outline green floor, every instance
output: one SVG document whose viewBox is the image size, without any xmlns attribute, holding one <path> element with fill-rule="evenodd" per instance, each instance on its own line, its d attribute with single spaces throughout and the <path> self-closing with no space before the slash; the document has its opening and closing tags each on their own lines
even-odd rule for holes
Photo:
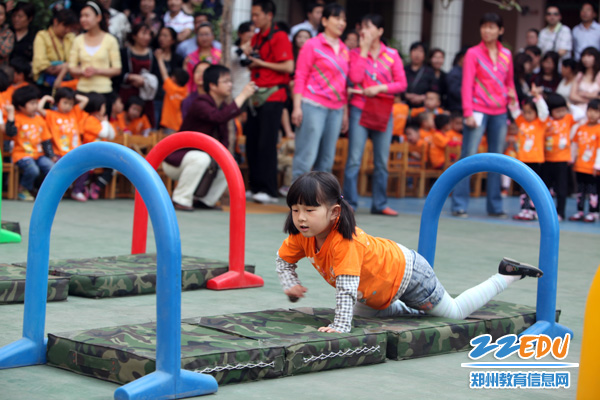
<svg viewBox="0 0 600 400">
<path fill-rule="evenodd" d="M 441 399 L 491 398 L 571 399 L 575 397 L 578 369 L 571 369 L 571 388 L 556 390 L 496 390 L 474 391 L 469 388 L 469 370 L 460 365 L 470 361 L 465 352 L 440 356 L 402 361 L 388 361 L 383 364 L 221 387 L 216 396 L 221 399 L 298 399 L 314 397 L 344 399 L 372 398 L 388 399 L 404 397 L 419 399 L 433 395 Z M 482 218 L 462 220 L 443 218 L 440 223 L 435 271 L 449 292 L 458 293 L 480 282 L 496 271 L 498 262 L 504 255 L 537 265 L 539 238 L 538 226 L 500 223 Z M 275 253 L 285 236 L 281 230 L 285 215 L 281 214 L 247 215 L 246 262 L 256 265 L 257 273 L 265 279 L 264 288 L 217 292 L 204 290 L 182 293 L 182 318 L 292 306 L 281 292 L 274 269 Z M 70 200 L 61 203 L 54 222 L 51 243 L 51 258 L 88 257 L 127 254 L 130 248 L 133 200 L 115 200 L 82 204 Z M 583 317 L 587 293 L 600 259 L 600 225 L 584 234 L 572 229 L 561 230 L 558 296 L 558 307 L 562 309 L 561 323 L 571 328 L 575 334 L 566 362 L 579 362 Z M 70 296 L 67 302 L 48 303 L 46 332 L 56 332 L 155 321 L 155 296 L 142 296 L 96 300 Z M 0 399 L 111 399 L 117 385 L 46 366 L 0 370 Z M 221 212 L 195 212 L 191 214 L 178 212 L 182 242 L 182 253 L 189 255 L 227 259 L 229 215 Z M 403 214 L 398 218 L 374 216 L 359 211 L 357 218 L 359 226 L 371 234 L 392 239 L 413 248 L 417 247 L 420 216 L 414 213 Z M 2 219 L 20 222 L 24 235 L 22 244 L 5 244 L 0 246 L 0 262 L 11 263 L 27 259 L 27 235 L 32 204 L 6 201 L 2 205 Z M 307 262 L 300 262 L 299 276 L 309 291 L 306 298 L 293 306 L 335 307 L 335 293 Z M 0 347 L 21 337 L 23 305 L 5 305 L 0 307 Z M 499 300 L 535 305 L 536 284 L 532 278 L 517 283 L 499 296 Z M 147 251 L 154 251 L 154 243 L 150 242 Z M 507 361 L 520 361 L 515 355 Z M 493 361 L 488 355 L 484 360 Z"/>
</svg>

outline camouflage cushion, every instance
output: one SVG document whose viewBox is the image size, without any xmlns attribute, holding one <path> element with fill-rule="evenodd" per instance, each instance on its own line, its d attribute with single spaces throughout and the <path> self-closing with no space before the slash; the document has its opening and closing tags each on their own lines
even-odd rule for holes
<svg viewBox="0 0 600 400">
<path fill-rule="evenodd" d="M 79 296 L 95 298 L 114 297 L 131 295 L 155 293 L 156 281 L 156 254 L 138 254 L 130 255 L 77 259 L 50 260 L 49 274 L 70 277 L 69 294 Z M 196 257 L 182 256 L 182 290 L 193 290 L 205 287 L 207 281 L 228 271 L 228 262 Z M 247 265 L 246 270 L 254 273 L 254 266 Z M 14 265 L 25 266 L 25 262 Z"/>
<path fill-rule="evenodd" d="M 118 383 L 125 384 L 155 371 L 156 323 L 139 324 L 58 334 L 49 334 L 47 357 L 48 364 L 86 375 Z M 225 384 L 279 377 L 283 375 L 284 351 L 281 346 L 273 346 L 254 340 L 182 322 L 181 357 L 181 367 L 185 369 L 213 375 L 221 385 Z"/>
<path fill-rule="evenodd" d="M 361 328 L 368 332 L 387 332 L 387 358 L 395 360 L 407 359 L 442 354 L 470 349 L 470 340 L 474 337 L 486 333 L 485 322 L 476 320 L 457 320 L 427 316 L 408 316 L 399 318 L 365 318 L 355 317 L 352 324 L 356 328 Z M 334 310 L 326 308 L 299 308 L 295 310 L 311 315 L 332 319 L 334 315 Z"/>
<path fill-rule="evenodd" d="M 21 234 L 20 225 L 18 222 L 5 221 L 1 221 L 1 225 L 0 223 L 1 229 L 2 229 L 16 233 L 20 235 Z"/>
<path fill-rule="evenodd" d="M 491 334 L 493 341 L 507 334 L 519 334 L 536 322 L 536 312 L 535 307 L 528 306 L 494 300 L 492 300 L 468 317 L 469 320 L 485 320 L 487 333 Z M 561 311 L 557 309 L 556 314 L 556 321 L 558 323 Z"/>
<path fill-rule="evenodd" d="M 26 269 L 10 265 L 4 264 L 0 264 L 0 304 L 23 303 L 24 301 Z M 48 287 L 47 301 L 60 301 L 67 299 L 68 291 L 69 279 L 64 277 L 49 276 Z"/>
<path fill-rule="evenodd" d="M 297 311 L 277 309 L 265 311 L 188 319 L 183 322 L 191 323 L 229 333 L 255 339 L 266 344 L 284 346 L 285 350 L 285 375 L 289 375 L 385 362 L 386 336 L 385 332 L 365 333 L 364 329 L 353 329 L 350 333 L 336 334 L 318 332 L 318 328 L 329 324 L 331 319 L 308 315 Z"/>
</svg>

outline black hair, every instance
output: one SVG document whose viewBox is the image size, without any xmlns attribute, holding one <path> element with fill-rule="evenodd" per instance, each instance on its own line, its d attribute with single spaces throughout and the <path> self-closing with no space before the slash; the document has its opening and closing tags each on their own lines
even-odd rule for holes
<svg viewBox="0 0 600 400">
<path fill-rule="evenodd" d="M 12 96 L 12 103 L 17 111 L 21 107 L 25 107 L 26 103 L 32 100 L 36 100 L 40 98 L 40 92 L 38 88 L 34 85 L 27 85 L 22 87 L 15 90 Z"/>
<path fill-rule="evenodd" d="M 240 35 L 251 31 L 252 23 L 251 21 L 245 21 L 240 24 L 238 28 L 237 33 L 238 38 L 236 40 L 234 44 L 239 47 L 241 43 Z"/>
<path fill-rule="evenodd" d="M 252 2 L 252 6 L 259 6 L 264 13 L 271 13 L 274 17 L 276 13 L 276 8 L 275 3 L 271 0 L 253 0 Z"/>
<path fill-rule="evenodd" d="M 462 109 L 460 110 L 455 110 L 451 111 L 450 115 L 450 119 L 461 118 L 462 120 L 463 116 L 463 112 Z"/>
<path fill-rule="evenodd" d="M 58 23 L 68 27 L 75 26 L 78 22 L 76 14 L 70 9 L 64 9 L 56 11 L 53 15 L 52 20 L 56 20 Z"/>
<path fill-rule="evenodd" d="M 133 27 L 127 36 L 127 40 L 131 45 L 135 45 L 134 41 L 134 37 L 141 31 L 145 29 L 149 31 L 151 34 L 151 36 L 153 36 L 152 31 L 149 25 L 145 23 L 141 23 L 133 26 Z"/>
<path fill-rule="evenodd" d="M 536 35 L 537 36 L 539 37 L 539 30 L 535 28 L 531 28 L 526 32 L 534 32 Z"/>
<path fill-rule="evenodd" d="M 328 19 L 329 17 L 334 16 L 338 17 L 342 15 L 342 14 L 346 14 L 346 10 L 345 9 L 342 5 L 335 3 L 330 3 L 325 6 L 323 11 L 322 18 Z M 320 5 L 321 7 L 324 5 Z"/>
<path fill-rule="evenodd" d="M 537 46 L 531 45 L 533 46 L 528 46 L 525 48 L 525 52 L 530 52 L 536 56 L 541 56 L 542 52 L 540 48 Z"/>
<path fill-rule="evenodd" d="M 412 43 L 409 49 L 409 53 L 418 48 L 422 48 L 423 52 L 427 54 L 427 50 L 425 44 L 422 42 L 415 42 L 413 43 Z"/>
<path fill-rule="evenodd" d="M 18 2 L 14 7 L 11 12 L 11 16 L 15 14 L 15 13 L 19 11 L 23 11 L 26 14 L 27 18 L 31 20 L 35 15 L 35 6 L 31 3 L 22 2 Z"/>
<path fill-rule="evenodd" d="M 308 4 L 305 9 L 305 14 L 308 14 L 313 12 L 315 8 L 320 7 L 324 7 L 324 5 L 318 3 L 312 2 Z"/>
<path fill-rule="evenodd" d="M 128 111 L 132 105 L 137 105 L 143 108 L 145 106 L 145 102 L 140 97 L 136 96 L 131 96 L 127 101 L 125 105 L 125 111 Z"/>
<path fill-rule="evenodd" d="M 411 129 L 416 131 L 419 132 L 420 128 L 419 122 L 414 119 L 412 119 L 406 124 L 405 129 L 405 133 L 407 129 Z"/>
<path fill-rule="evenodd" d="M 25 78 L 27 79 L 31 73 L 31 63 L 26 59 L 22 57 L 13 57 L 15 58 L 11 58 L 9 63 L 10 65 L 13 69 L 15 73 L 20 73 L 24 74 Z"/>
<path fill-rule="evenodd" d="M 529 62 L 529 63 L 533 62 L 531 56 L 525 53 L 519 53 L 515 55 L 513 63 L 514 71 L 514 78 L 515 82 L 519 82 L 526 78 L 525 63 Z"/>
<path fill-rule="evenodd" d="M 585 5 L 590 5 L 593 9 L 593 10 L 597 15 L 598 11 L 597 5 L 590 1 L 585 1 L 581 6 L 582 9 Z"/>
<path fill-rule="evenodd" d="M 221 76 L 231 73 L 229 69 L 222 65 L 212 65 L 204 71 L 203 78 L 203 87 L 204 91 L 208 94 L 210 89 L 210 84 L 218 85 L 218 82 Z"/>
<path fill-rule="evenodd" d="M 434 55 L 439 52 L 440 53 L 445 57 L 445 51 L 440 48 L 434 48 L 430 49 L 428 56 L 429 61 L 431 64 L 431 60 Z"/>
<path fill-rule="evenodd" d="M 423 111 L 417 115 L 416 120 L 418 122 L 419 126 L 424 122 L 426 121 L 429 116 L 434 114 L 428 111 Z"/>
<path fill-rule="evenodd" d="M 198 67 L 203 64 L 211 66 L 209 65 L 211 65 L 208 61 L 204 60 L 201 60 L 199 63 L 194 66 L 192 73 L 192 75 L 194 75 Z"/>
<path fill-rule="evenodd" d="M 178 86 L 183 87 L 185 86 L 189 79 L 189 75 L 184 69 L 180 68 L 174 68 L 171 74 L 173 77 L 175 82 Z"/>
<path fill-rule="evenodd" d="M 450 123 L 451 119 L 449 115 L 447 114 L 443 113 L 435 116 L 434 119 L 435 126 L 437 130 L 441 130 L 442 128 Z"/>
<path fill-rule="evenodd" d="M 581 55 L 580 60 L 582 59 L 584 55 L 592 55 L 595 59 L 593 67 L 594 78 L 600 71 L 600 51 L 599 51 L 594 47 L 589 47 L 585 48 L 581 53 Z M 581 64 L 581 69 L 584 73 L 585 71 L 585 67 L 584 67 L 582 62 L 580 61 Z"/>
<path fill-rule="evenodd" d="M 84 111 L 88 113 L 92 113 L 100 111 L 102 105 L 106 105 L 106 100 L 105 96 L 99 93 L 95 92 L 90 92 L 85 94 L 89 100 L 86 106 Z"/>
<path fill-rule="evenodd" d="M 173 43 L 171 46 L 171 52 L 174 53 L 178 43 L 177 36 L 177 32 L 171 27 L 162 26 L 161 31 L 164 29 L 166 29 L 169 33 L 173 41 Z M 160 47 L 158 45 L 158 43 L 156 47 Z M 160 30 L 159 33 L 160 35 Z"/>
<path fill-rule="evenodd" d="M 536 104 L 533 97 L 529 96 L 528 96 L 522 100 L 521 108 L 525 108 L 523 107 L 528 106 L 530 107 L 535 111 L 536 115 L 537 116 L 538 116 L 538 112 L 537 109 Z"/>
<path fill-rule="evenodd" d="M 291 31 L 290 27 L 288 23 L 284 21 L 279 21 L 275 23 L 275 24 L 278 30 L 285 32 L 288 35 L 288 37 L 291 32 Z"/>
<path fill-rule="evenodd" d="M 560 79 L 560 75 L 558 70 L 559 66 L 560 56 L 557 52 L 553 51 L 547 51 L 543 56 L 540 63 L 541 65 L 545 60 L 550 59 L 554 62 L 554 67 L 552 72 L 552 76 L 553 80 L 558 80 Z M 541 73 L 542 75 L 543 73 L 543 67 Z"/>
<path fill-rule="evenodd" d="M 0 69 L 0 92 L 3 92 L 7 90 L 11 83 L 11 82 L 8 75 L 4 70 Z"/>
<path fill-rule="evenodd" d="M 194 13 L 193 16 L 194 19 L 200 16 L 206 16 L 208 21 L 212 20 L 211 19 L 211 15 L 208 13 L 202 11 L 198 11 Z"/>
<path fill-rule="evenodd" d="M 555 109 L 563 107 L 567 107 L 567 105 L 566 101 L 564 97 L 556 93 L 550 93 L 546 95 L 545 100 L 547 104 L 550 111 L 551 111 Z"/>
<path fill-rule="evenodd" d="M 384 26 L 384 21 L 382 16 L 378 14 L 367 14 L 361 19 L 361 23 L 365 23 L 370 22 L 377 28 L 383 28 Z"/>
<path fill-rule="evenodd" d="M 503 28 L 503 20 L 501 16 L 496 13 L 491 12 L 493 13 L 485 13 L 480 20 L 480 27 L 487 23 L 492 23 L 497 25 L 499 29 Z"/>
<path fill-rule="evenodd" d="M 359 35 L 357 31 L 353 29 L 349 30 L 348 30 L 342 37 L 344 41 L 348 38 L 349 35 L 353 35 L 352 34 L 357 36 L 357 40 L 359 37 Z"/>
<path fill-rule="evenodd" d="M 454 66 L 458 65 L 461 59 L 465 57 L 466 53 L 466 50 L 460 50 L 455 56 L 453 60 L 453 66 Z"/>
<path fill-rule="evenodd" d="M 109 11 L 104 8 L 98 1 L 89 0 L 83 5 L 82 10 L 87 7 L 91 9 L 96 15 L 101 15 L 102 17 L 99 24 L 100 29 L 105 32 L 108 32 L 108 20 L 110 19 L 110 15 Z M 87 3 L 94 3 L 98 8 L 90 5 Z M 100 13 L 97 11 L 100 10 Z"/>
<path fill-rule="evenodd" d="M 587 106 L 588 109 L 592 109 L 598 111 L 600 111 L 600 99 L 594 99 L 590 101 Z"/>
<path fill-rule="evenodd" d="M 55 104 L 58 104 L 62 98 L 63 99 L 71 100 L 75 101 L 75 98 L 76 94 L 74 90 L 70 88 L 66 87 L 60 87 L 56 92 L 55 97 L 54 95 Z"/>
<path fill-rule="evenodd" d="M 577 69 L 577 63 L 574 59 L 570 58 L 566 58 L 568 59 L 563 59 L 561 63 L 563 68 L 564 67 L 570 68 L 574 71 L 578 70 Z"/>
<path fill-rule="evenodd" d="M 293 49 L 294 60 L 296 60 L 298 56 L 301 49 L 298 46 L 297 48 L 296 42 L 297 36 L 302 32 L 307 32 L 312 39 L 312 33 L 306 29 L 299 29 L 294 35 L 292 39 L 292 51 Z"/>
<path fill-rule="evenodd" d="M 341 187 L 337 179 L 331 173 L 318 171 L 313 171 L 304 174 L 297 178 L 289 189 L 286 200 L 290 211 L 286 219 L 284 226 L 284 232 L 291 235 L 299 234 L 300 233 L 294 224 L 291 207 L 300 204 L 307 206 L 317 207 L 322 205 L 327 206 L 340 205 L 340 215 L 337 223 L 334 228 L 346 239 L 352 240 L 356 227 L 356 223 L 353 211 L 347 201 L 343 199 Z"/>
<path fill-rule="evenodd" d="M 210 32 L 214 34 L 213 27 L 211 23 L 207 22 L 202 22 L 195 31 L 196 33 L 197 34 L 199 30 L 205 27 L 209 27 L 208 28 L 212 31 Z"/>
</svg>

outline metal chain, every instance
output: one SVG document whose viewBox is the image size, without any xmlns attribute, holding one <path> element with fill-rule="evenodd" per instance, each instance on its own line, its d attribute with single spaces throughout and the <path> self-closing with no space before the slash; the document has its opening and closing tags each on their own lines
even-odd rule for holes
<svg viewBox="0 0 600 400">
<path fill-rule="evenodd" d="M 319 360 L 324 360 L 330 358 L 341 356 L 341 357 L 350 356 L 358 354 L 368 353 L 372 353 L 376 352 L 380 350 L 380 346 L 378 344 L 377 346 L 357 348 L 358 349 L 348 349 L 344 351 L 341 350 L 337 352 L 333 352 L 325 354 L 321 354 L 317 356 L 304 357 L 303 359 L 304 363 L 308 363 Z"/>
<path fill-rule="evenodd" d="M 269 367 L 274 368 L 275 362 L 266 363 L 262 362 L 255 363 L 251 363 L 231 365 L 218 366 L 213 368 L 208 367 L 202 370 L 195 369 L 193 372 L 202 373 L 206 373 L 219 372 L 227 370 L 237 370 L 254 368 L 258 367 L 263 368 Z"/>
</svg>

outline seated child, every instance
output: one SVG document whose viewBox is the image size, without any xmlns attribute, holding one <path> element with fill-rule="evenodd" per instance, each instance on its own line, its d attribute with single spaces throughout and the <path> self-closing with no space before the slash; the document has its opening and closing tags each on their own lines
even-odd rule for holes
<svg viewBox="0 0 600 400">
<path fill-rule="evenodd" d="M 38 105 L 38 111 L 45 119 L 52 137 L 53 150 L 55 155 L 54 162 L 81 144 L 80 133 L 80 122 L 82 118 L 83 109 L 87 104 L 88 98 L 82 95 L 78 95 L 71 89 L 65 87 L 57 90 L 54 98 L 47 95 L 42 97 Z M 83 202 L 87 200 L 87 195 L 85 191 L 85 181 L 87 178 L 87 173 L 77 179 L 74 183 L 71 193 L 71 197 L 75 200 Z M 56 105 L 56 111 L 44 109 L 47 102 Z M 77 99 L 78 105 L 74 104 Z"/>
<path fill-rule="evenodd" d="M 343 198 L 339 182 L 331 173 L 313 171 L 300 176 L 291 186 L 287 196 L 287 204 L 290 210 L 285 222 L 284 231 L 289 234 L 277 252 L 276 270 L 284 292 L 292 302 L 305 296 L 307 291 L 298 278 L 296 263 L 303 258 L 307 258 L 336 293 L 335 317 L 331 324 L 319 328 L 319 332 L 350 332 L 354 315 L 366 317 L 396 317 L 407 313 L 407 305 L 410 313 L 425 313 L 433 316 L 456 319 L 464 319 L 511 285 L 526 276 L 539 277 L 543 274 L 538 268 L 506 259 L 501 261 L 497 273 L 478 285 L 453 298 L 447 292 L 424 257 L 400 244 L 388 239 L 371 236 L 356 226 L 354 214 L 350 206 Z"/>
<path fill-rule="evenodd" d="M 419 125 L 420 129 L 419 128 L 420 137 L 424 139 L 432 135 L 435 131 L 434 115 L 432 112 L 426 111 L 419 114 L 416 119 Z"/>
<path fill-rule="evenodd" d="M 403 142 L 405 138 L 404 137 L 404 132 L 408 117 L 409 111 L 409 106 L 401 101 L 401 96 L 397 94 L 394 98 L 394 102 L 392 110 L 393 122 L 393 133 L 392 142 Z"/>
<path fill-rule="evenodd" d="M 169 134 L 179 131 L 183 120 L 181 108 L 181 104 L 186 97 L 188 93 L 186 85 L 189 79 L 189 74 L 181 68 L 175 68 L 172 72 L 170 77 L 165 65 L 162 50 L 159 49 L 154 52 L 163 81 L 163 88 L 165 92 L 163 100 L 163 105 L 161 115 L 160 125 L 163 129 L 164 133 Z"/>
<path fill-rule="evenodd" d="M 148 136 L 151 130 L 151 125 L 147 116 L 143 114 L 145 102 L 140 98 L 136 96 L 131 96 L 127 101 L 125 107 L 125 111 L 117 115 L 117 125 L 121 131 L 125 134 Z"/>
<path fill-rule="evenodd" d="M 579 126 L 572 140 L 572 159 L 573 169 L 576 173 L 577 187 L 577 212 L 568 219 L 574 221 L 594 222 L 598 220 L 599 212 L 597 181 L 597 176 L 594 176 L 600 168 L 600 161 L 597 156 L 598 142 L 600 135 L 600 100 L 594 99 L 589 102 L 586 110 L 587 122 Z M 588 215 L 584 213 L 586 197 L 589 195 L 589 208 Z"/>
<path fill-rule="evenodd" d="M 114 130 L 116 135 L 122 135 L 126 128 L 125 126 L 121 127 L 119 123 L 118 115 L 124 111 L 124 105 L 122 99 L 119 97 L 117 97 L 114 102 L 111 108 L 111 113 L 109 121 Z"/>
<path fill-rule="evenodd" d="M 424 107 L 414 108 L 412 109 L 410 114 L 411 118 L 415 118 L 420 114 L 425 111 L 433 113 L 434 115 L 438 115 L 444 113 L 444 109 L 440 108 L 441 103 L 440 94 L 434 91 L 428 91 L 425 95 Z"/>
<path fill-rule="evenodd" d="M 418 124 L 413 122 L 409 122 L 405 129 L 406 142 L 407 141 L 409 148 L 409 164 L 420 164 L 421 159 L 425 156 L 423 149 L 425 142 L 423 138 L 421 138 Z"/>
<path fill-rule="evenodd" d="M 450 115 L 450 129 L 447 133 L 451 140 L 458 144 L 462 144 L 462 140 L 463 118 L 462 111 L 453 111 Z"/>
<path fill-rule="evenodd" d="M 82 133 L 83 144 L 98 141 L 114 140 L 115 132 L 106 115 L 106 98 L 101 94 L 93 92 L 87 94 L 89 101 L 85 108 L 85 112 L 82 119 L 80 128 Z M 111 181 L 114 171 L 109 168 L 104 168 L 102 174 L 98 176 L 91 182 L 89 190 L 89 198 L 95 200 L 99 198 L 100 191 Z"/>
<path fill-rule="evenodd" d="M 435 120 L 436 132 L 430 137 L 431 141 L 428 151 L 428 157 L 431 167 L 435 169 L 442 169 L 446 161 L 445 156 L 446 147 L 451 144 L 456 144 L 452 142 L 448 134 L 450 130 L 450 117 L 446 114 L 440 114 L 435 116 Z"/>
<path fill-rule="evenodd" d="M 44 118 L 37 114 L 39 97 L 39 91 L 33 84 L 17 88 L 12 95 L 12 105 L 6 105 L 7 116 L 6 135 L 14 138 L 14 148 L 12 154 L 12 161 L 19 167 L 20 177 L 20 185 L 24 188 L 18 192 L 18 200 L 31 201 L 35 200 L 32 194 L 41 183 L 54 164 L 52 160 L 54 156 L 52 148 L 51 136 Z"/>
<path fill-rule="evenodd" d="M 12 69 L 13 73 L 13 77 L 12 84 L 6 90 L 4 96 L 7 102 L 10 103 L 14 92 L 17 89 L 29 85 L 29 83 L 27 80 L 31 73 L 31 63 L 21 57 L 17 57 L 15 58 L 11 58 L 10 65 Z"/>
</svg>

